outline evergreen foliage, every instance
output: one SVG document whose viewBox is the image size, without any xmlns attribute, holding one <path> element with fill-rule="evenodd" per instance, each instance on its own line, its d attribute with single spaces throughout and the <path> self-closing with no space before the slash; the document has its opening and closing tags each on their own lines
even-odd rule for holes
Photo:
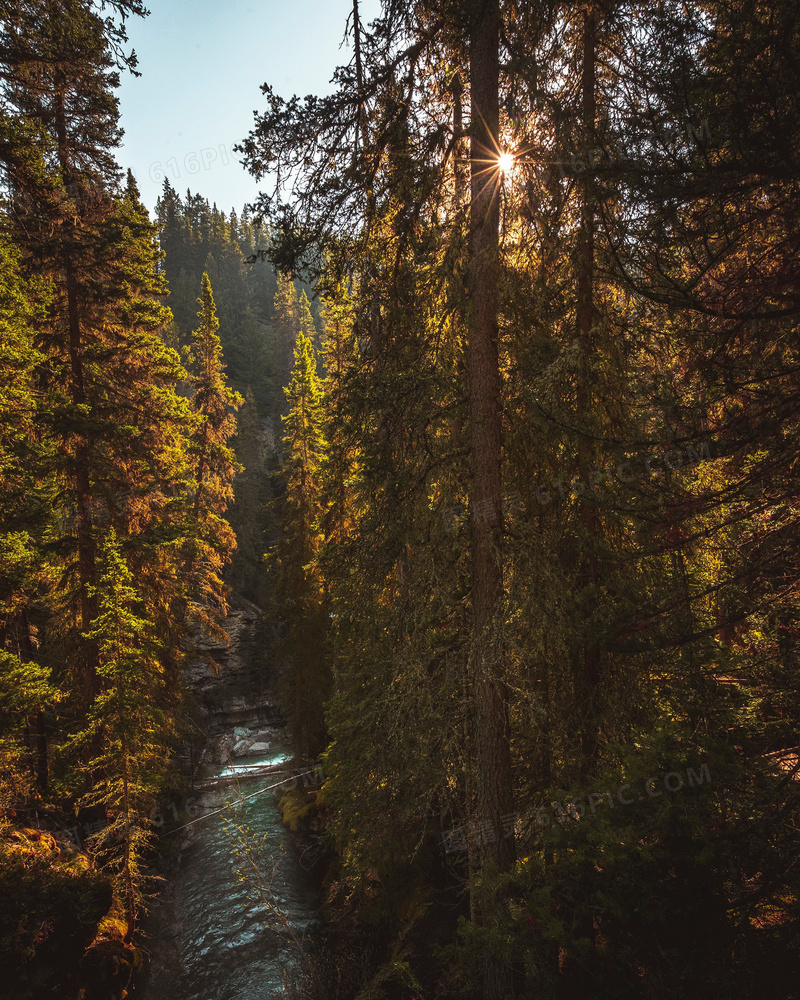
<svg viewBox="0 0 800 1000">
<path fill-rule="evenodd" d="M 797 728 L 800 721 L 797 480 L 800 17 L 795 2 L 527 4 L 494 0 L 391 0 L 370 26 L 351 8 L 352 57 L 325 98 L 285 99 L 265 84 L 265 107 L 241 148 L 253 176 L 277 183 L 254 207 L 225 214 L 199 194 L 164 186 L 152 223 L 132 179 L 117 165 L 119 73 L 137 65 L 126 49 L 125 18 L 146 13 L 136 1 L 44 0 L 0 5 L 0 824 L 0 954 L 19 984 L 56 953 L 37 925 L 80 952 L 110 909 L 133 942 L 144 907 L 154 834 L 147 819 L 170 779 L 188 715 L 183 669 L 210 635 L 223 644 L 231 589 L 263 607 L 266 656 L 282 680 L 297 761 L 324 760 L 325 787 L 283 800 L 286 821 L 307 831 L 323 823 L 329 850 L 322 957 L 324 998 L 748 998 L 795 995 L 798 955 Z M 81 853 L 32 828 L 32 816 L 90 819 L 97 829 Z"/>
<path fill-rule="evenodd" d="M 327 711 L 326 804 L 337 860 L 328 898 L 330 949 L 379 942 L 372 983 L 395 996 L 400 953 L 432 996 L 758 996 L 757 969 L 784 991 L 796 966 L 794 852 L 783 828 L 739 863 L 771 817 L 796 815 L 790 780 L 776 777 L 775 759 L 792 758 L 797 704 L 791 670 L 794 494 L 791 487 L 793 382 L 795 157 L 785 139 L 799 132 L 793 86 L 798 18 L 783 4 L 769 16 L 747 4 L 538 6 L 467 0 L 447 5 L 390 3 L 367 29 L 353 12 L 354 55 L 329 97 L 286 100 L 265 85 L 266 108 L 241 148 L 255 177 L 280 176 L 282 184 L 259 202 L 274 234 L 267 256 L 285 269 L 316 268 L 325 294 L 328 438 L 322 568 L 331 597 L 334 694 Z M 602 815 L 591 794 L 704 765 L 716 776 L 685 799 L 663 793 Z M 439 835 L 452 826 L 463 845 L 446 856 Z M 702 930 L 715 960 L 692 942 Z M 500 169 L 503 150 L 513 152 L 514 169 Z"/>
<path fill-rule="evenodd" d="M 276 650 L 288 666 L 291 690 L 290 715 L 293 724 L 295 755 L 300 762 L 315 758 L 325 746 L 324 705 L 329 695 L 330 681 L 327 644 L 328 604 L 317 563 L 322 539 L 322 470 L 326 447 L 321 387 L 316 372 L 316 353 L 310 338 L 301 330 L 298 334 L 291 380 L 284 391 L 290 411 L 284 418 L 284 462 L 280 474 L 282 492 L 279 500 L 282 535 L 274 554 L 277 573 L 276 598 L 281 641 Z"/>
<path fill-rule="evenodd" d="M 143 907 L 142 876 L 151 849 L 147 818 L 170 771 L 180 729 L 185 725 L 182 667 L 188 648 L 185 640 L 200 618 L 210 630 L 225 612 L 220 570 L 229 557 L 233 537 L 224 518 L 235 465 L 227 443 L 234 421 L 226 409 L 237 404 L 220 371 L 220 345 L 211 324 L 201 328 L 197 351 L 204 363 L 193 404 L 181 392 L 190 379 L 164 332 L 171 326 L 157 229 L 144 208 L 131 173 L 124 180 L 113 156 L 119 138 L 117 99 L 118 69 L 135 68 L 135 57 L 125 54 L 124 17 L 145 12 L 138 3 L 99 4 L 75 0 L 5 6 L 0 32 L 5 197 L 0 208 L 0 753 L 4 764 L 0 791 L 3 885 L 20 886 L 3 926 L 25 953 L 12 963 L 17 973 L 28 983 L 37 958 L 57 954 L 48 946 L 39 947 L 51 931 L 31 942 L 24 927 L 52 928 L 54 939 L 69 941 L 78 954 L 61 955 L 62 967 L 74 965 L 110 906 L 121 918 L 129 942 Z M 97 829 L 78 858 L 60 852 L 52 837 L 28 829 L 40 815 L 64 828 L 90 822 Z M 61 926 L 71 888 L 82 911 L 74 929 Z M 50 844 L 24 878 L 17 872 L 37 845 Z M 57 891 L 58 904 L 47 903 L 49 889 Z"/>
<path fill-rule="evenodd" d="M 235 411 L 243 404 L 241 396 L 228 388 L 222 360 L 222 348 L 217 331 L 219 327 L 211 284 L 205 271 L 202 277 L 198 328 L 192 333 L 193 351 L 191 359 L 192 408 L 197 420 L 188 441 L 188 455 L 193 474 L 194 496 L 192 501 L 190 541 L 185 549 L 186 557 L 183 583 L 189 596 L 186 612 L 189 619 L 207 632 L 225 635 L 215 622 L 227 613 L 226 588 L 222 578 L 222 568 L 229 561 L 237 540 L 224 516 L 233 497 L 232 479 L 238 468 L 233 450 L 228 444 L 236 429 Z"/>
<path fill-rule="evenodd" d="M 171 737 L 163 668 L 160 663 L 160 645 L 152 623 L 141 617 L 144 604 L 134 588 L 132 574 L 123 556 L 115 532 L 111 527 L 101 543 L 99 584 L 97 589 L 98 613 L 88 637 L 97 643 L 102 692 L 90 708 L 86 735 L 98 752 L 88 765 L 95 779 L 85 799 L 92 805 L 101 804 L 112 819 L 100 832 L 94 850 L 101 863 L 117 877 L 121 886 L 128 940 L 132 937 L 141 903 L 142 880 L 141 859 L 148 844 L 148 833 L 140 820 L 154 808 L 168 762 L 163 753 L 164 741 Z"/>
</svg>

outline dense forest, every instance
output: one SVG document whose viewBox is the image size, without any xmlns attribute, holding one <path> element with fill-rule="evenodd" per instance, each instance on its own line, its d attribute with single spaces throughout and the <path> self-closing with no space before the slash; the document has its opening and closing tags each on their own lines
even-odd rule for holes
<svg viewBox="0 0 800 1000">
<path fill-rule="evenodd" d="M 305 1000 L 790 998 L 800 996 L 800 672 L 800 342 L 800 7 L 792 0 L 681 1 L 383 0 L 380 17 L 364 24 L 357 0 L 342 13 L 353 59 L 336 71 L 329 96 L 284 99 L 269 84 L 239 155 L 265 193 L 238 214 L 164 183 L 153 220 L 117 159 L 119 74 L 135 70 L 125 19 L 146 14 L 138 0 L 23 0 L 0 3 L 0 370 L 0 960 L 12 996 L 121 997 L 138 962 L 159 863 L 154 814 L 181 779 L 181 750 L 194 738 L 187 664 L 211 657 L 204 636 L 224 642 L 230 600 L 238 595 L 260 607 L 265 679 L 274 677 L 299 766 L 319 766 L 323 785 L 286 791 L 280 809 L 308 840 L 321 873 L 321 932 L 287 989 Z"/>
</svg>

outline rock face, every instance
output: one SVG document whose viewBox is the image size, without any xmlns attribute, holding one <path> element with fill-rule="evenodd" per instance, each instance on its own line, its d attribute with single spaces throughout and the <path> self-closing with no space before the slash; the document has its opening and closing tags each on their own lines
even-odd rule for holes
<svg viewBox="0 0 800 1000">
<path fill-rule="evenodd" d="M 231 598 L 230 614 L 221 624 L 231 640 L 227 646 L 215 638 L 195 635 L 194 640 L 200 650 L 219 666 L 218 672 L 207 659 L 194 659 L 186 670 L 187 681 L 194 693 L 207 731 L 212 736 L 229 735 L 234 743 L 252 743 L 254 730 L 282 725 L 283 720 L 272 691 L 274 680 L 268 673 L 260 631 L 263 611 L 235 593 Z"/>
</svg>

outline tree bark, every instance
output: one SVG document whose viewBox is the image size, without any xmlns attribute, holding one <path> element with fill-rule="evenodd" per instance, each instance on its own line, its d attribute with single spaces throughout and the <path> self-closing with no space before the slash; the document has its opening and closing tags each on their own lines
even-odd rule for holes
<svg viewBox="0 0 800 1000">
<path fill-rule="evenodd" d="M 97 613 L 97 601 L 91 596 L 90 588 L 97 585 L 96 552 L 92 529 L 91 490 L 89 442 L 85 433 L 76 434 L 74 474 L 78 516 L 77 523 L 78 540 L 79 607 L 82 631 L 88 632 Z M 77 227 L 74 220 L 66 220 L 63 263 L 67 314 L 71 401 L 76 407 L 85 405 L 86 397 L 84 380 L 82 331 L 79 302 L 79 292 L 74 259 L 77 240 Z M 74 180 L 70 151 L 70 142 L 67 128 L 65 83 L 62 79 L 57 90 L 55 112 L 59 165 L 64 182 L 68 187 Z M 97 691 L 98 652 L 94 640 L 86 640 L 82 665 L 83 708 L 86 712 L 94 701 Z"/>
<path fill-rule="evenodd" d="M 39 707 L 33 716 L 33 739 L 30 738 L 30 719 L 26 727 L 26 737 L 29 741 L 28 747 L 33 756 L 35 778 L 37 787 L 40 792 L 45 793 L 48 788 L 48 765 L 47 738 L 43 708 Z M 34 662 L 34 649 L 31 637 L 31 625 L 27 612 L 23 612 L 20 623 L 20 652 L 24 658 L 24 662 L 30 663 Z"/>
<path fill-rule="evenodd" d="M 586 145 L 584 160 L 586 167 L 581 187 L 581 209 L 577 269 L 577 332 L 585 357 L 590 356 L 594 349 L 592 329 L 595 321 L 594 287 L 595 279 L 595 232 L 594 185 L 591 162 L 596 113 L 595 78 L 595 21 L 592 13 L 587 9 L 584 13 L 582 47 L 582 120 L 584 141 Z M 597 643 L 585 637 L 578 655 L 579 690 L 582 702 L 580 737 L 584 760 L 587 767 L 596 759 L 598 750 L 598 732 L 596 703 L 600 672 L 600 655 Z M 581 562 L 579 586 L 583 588 L 594 586 L 598 576 L 597 558 L 592 542 L 601 532 L 591 488 L 582 503 L 581 518 L 586 532 L 587 548 Z M 592 484 L 593 445 L 585 436 L 579 444 L 579 474 L 584 483 Z M 579 423 L 590 415 L 593 404 L 591 391 L 579 380 L 576 404 Z"/>
<path fill-rule="evenodd" d="M 577 331 L 584 357 L 589 358 L 594 353 L 593 328 L 595 321 L 595 187 L 592 171 L 596 113 L 595 79 L 596 75 L 596 26 L 593 12 L 586 8 L 583 17 L 582 48 L 582 122 L 585 147 L 585 170 L 580 187 L 580 223 L 577 266 L 577 291 L 576 314 Z M 579 736 L 582 754 L 582 770 L 587 775 L 597 759 L 599 744 L 598 690 L 600 683 L 601 660 L 598 642 L 586 633 L 580 643 L 576 645 L 574 660 L 579 707 Z M 602 531 L 591 487 L 581 502 L 580 515 L 585 534 L 578 584 L 581 590 L 595 586 L 600 577 L 595 542 Z M 562 964 L 562 981 L 566 997 L 581 997 L 585 989 L 585 969 L 592 959 L 580 959 L 569 949 Z M 594 928 L 591 911 L 580 905 L 571 909 L 569 919 L 575 938 L 588 940 L 594 945 Z M 578 451 L 580 477 L 583 482 L 591 485 L 595 446 L 587 434 L 580 439 Z M 594 402 L 591 388 L 579 378 L 576 402 L 578 425 L 590 423 Z M 587 619 L 597 604 L 595 596 L 585 603 Z M 584 876 L 589 878 L 591 865 L 586 862 Z"/>
<path fill-rule="evenodd" d="M 364 84 L 361 51 L 361 28 L 359 14 L 358 0 L 353 0 L 353 9 L 352 13 L 353 19 L 354 48 L 356 72 L 356 79 L 358 94 L 358 109 L 356 123 L 356 133 L 355 140 L 356 152 L 358 152 L 361 137 L 363 118 Z"/>
<path fill-rule="evenodd" d="M 482 867 L 505 873 L 514 861 L 514 840 L 503 835 L 502 817 L 513 811 L 512 774 L 502 635 L 503 572 L 501 550 L 501 385 L 498 352 L 499 220 L 499 56 L 500 14 L 498 0 L 480 0 L 475 4 L 470 37 L 471 136 L 471 174 L 470 237 L 468 283 L 469 305 L 468 346 L 470 414 L 472 585 L 474 697 L 476 735 L 476 788 L 478 829 L 482 852 Z M 484 998 L 498 1000 L 511 994 L 510 968 L 490 948 L 484 960 Z M 494 923 L 502 910 L 502 898 L 484 885 L 477 908 L 484 923 Z"/>
</svg>

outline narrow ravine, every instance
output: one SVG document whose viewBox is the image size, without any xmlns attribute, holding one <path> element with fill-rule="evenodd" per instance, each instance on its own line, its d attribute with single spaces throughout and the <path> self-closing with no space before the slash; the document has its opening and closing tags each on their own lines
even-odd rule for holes
<svg viewBox="0 0 800 1000">
<path fill-rule="evenodd" d="M 269 847 L 268 862 L 277 865 L 272 900 L 289 918 L 292 929 L 301 937 L 312 935 L 317 919 L 318 893 L 297 849 L 283 826 L 272 791 L 252 795 L 286 777 L 287 771 L 253 777 L 252 770 L 268 765 L 275 767 L 291 763 L 291 749 L 283 732 L 276 732 L 268 752 L 209 772 L 224 777 L 237 774 L 236 782 L 197 794 L 192 808 L 199 804 L 206 818 L 164 836 L 182 838 L 183 848 L 177 870 L 164 889 L 150 932 L 152 963 L 146 985 L 135 993 L 144 1000 L 268 1000 L 284 996 L 284 971 L 291 978 L 300 958 L 296 950 L 269 927 L 265 910 L 249 901 L 247 887 L 237 877 L 237 866 L 228 831 L 232 816 L 258 834 L 267 833 Z M 237 802 L 237 790 L 245 799 L 234 811 L 216 812 L 228 802 Z"/>
</svg>

